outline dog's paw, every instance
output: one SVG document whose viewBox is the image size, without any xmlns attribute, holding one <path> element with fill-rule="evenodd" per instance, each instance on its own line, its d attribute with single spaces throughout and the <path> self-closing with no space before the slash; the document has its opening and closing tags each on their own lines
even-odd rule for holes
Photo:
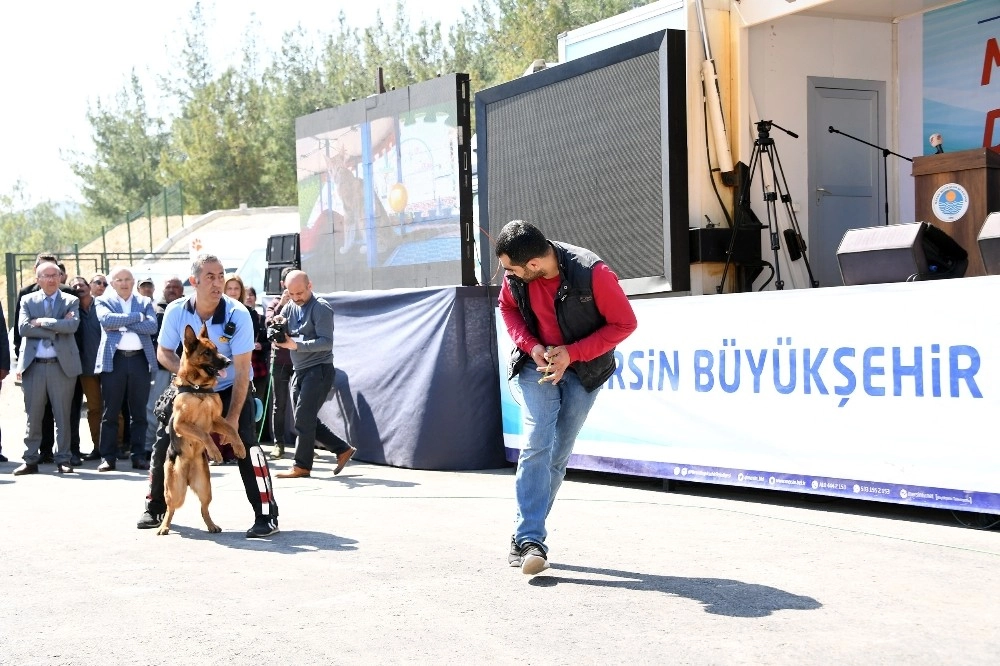
<svg viewBox="0 0 1000 666">
<path fill-rule="evenodd" d="M 223 456 L 220 450 L 214 444 L 210 447 L 206 447 L 206 453 L 213 462 L 220 463 L 223 461 Z"/>
<path fill-rule="evenodd" d="M 207 527 L 207 531 L 210 533 L 220 533 L 223 529 L 217 525 L 213 524 L 212 524 Z"/>
<path fill-rule="evenodd" d="M 167 527 L 162 527 L 158 529 L 157 534 L 159 536 L 165 535 L 169 534 L 169 528 Z"/>
<path fill-rule="evenodd" d="M 234 442 L 232 445 L 234 453 L 239 459 L 244 459 L 246 456 L 246 448 L 242 442 Z"/>
</svg>

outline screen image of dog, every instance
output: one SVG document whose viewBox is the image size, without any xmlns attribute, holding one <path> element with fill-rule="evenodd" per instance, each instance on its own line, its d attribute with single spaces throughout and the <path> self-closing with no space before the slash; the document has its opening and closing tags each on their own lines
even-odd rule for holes
<svg viewBox="0 0 1000 666">
<path fill-rule="evenodd" d="M 165 476 L 164 486 L 167 509 L 157 534 L 162 535 L 168 534 L 174 512 L 183 505 L 188 487 L 198 496 L 201 504 L 201 513 L 210 534 L 221 532 L 221 528 L 212 521 L 208 509 L 212 496 L 208 458 L 220 462 L 223 456 L 211 437 L 212 432 L 219 434 L 222 444 L 231 444 L 238 458 L 246 457 L 246 449 L 238 433 L 222 416 L 222 400 L 214 390 L 221 372 L 231 364 L 230 360 L 218 352 L 204 324 L 198 336 L 189 324 L 185 329 L 179 370 L 174 381 L 178 391 L 173 403 L 173 412 L 167 427 L 170 439 L 164 470 Z"/>
</svg>

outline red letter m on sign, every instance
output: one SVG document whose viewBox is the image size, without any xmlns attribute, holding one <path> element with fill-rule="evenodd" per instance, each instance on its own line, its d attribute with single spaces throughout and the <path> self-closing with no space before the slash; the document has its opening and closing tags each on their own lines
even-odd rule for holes
<svg viewBox="0 0 1000 666">
<path fill-rule="evenodd" d="M 981 84 L 983 87 L 990 83 L 992 68 L 995 66 L 1000 66 L 1000 46 L 995 38 L 990 38 L 987 42 L 984 57 L 984 63 Z"/>
</svg>

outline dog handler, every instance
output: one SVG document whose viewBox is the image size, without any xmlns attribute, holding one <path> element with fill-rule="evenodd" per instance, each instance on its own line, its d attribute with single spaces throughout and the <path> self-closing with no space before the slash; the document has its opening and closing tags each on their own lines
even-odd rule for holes
<svg viewBox="0 0 1000 666">
<path fill-rule="evenodd" d="M 179 371 L 180 359 L 176 351 L 183 338 L 184 327 L 189 324 L 198 332 L 205 323 L 210 338 L 220 353 L 234 361 L 220 378 L 215 389 L 222 401 L 224 418 L 238 431 L 247 449 L 246 457 L 237 461 L 249 502 L 255 511 L 254 525 L 246 531 L 246 538 L 266 537 L 278 532 L 278 508 L 274 499 L 272 481 L 265 457 L 254 435 L 254 409 L 252 400 L 247 400 L 250 381 L 250 361 L 254 343 L 252 320 L 246 307 L 223 293 L 225 278 L 223 265 L 215 255 L 201 254 L 193 261 L 191 283 L 196 286 L 194 296 L 175 300 L 166 308 L 158 340 L 157 357 L 160 363 L 173 374 Z M 170 438 L 163 422 L 158 425 L 150 463 L 149 485 L 144 512 L 136 526 L 141 529 L 158 528 L 166 510 L 164 491 L 164 464 Z"/>
<path fill-rule="evenodd" d="M 506 275 L 499 294 L 499 310 L 516 349 L 510 377 L 516 376 L 522 392 L 525 415 L 521 450 L 515 480 L 517 513 L 508 562 L 512 566 L 520 566 L 524 574 L 535 575 L 548 567 L 545 522 L 563 479 L 577 437 L 600 390 L 615 370 L 614 348 L 637 328 L 637 319 L 615 273 L 592 251 L 559 242 L 549 241 L 537 227 L 517 219 L 506 224 L 496 238 L 495 252 Z"/>
</svg>

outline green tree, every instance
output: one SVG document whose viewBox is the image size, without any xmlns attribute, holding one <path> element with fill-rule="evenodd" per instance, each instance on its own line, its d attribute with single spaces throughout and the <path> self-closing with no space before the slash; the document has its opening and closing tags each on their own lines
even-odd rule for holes
<svg viewBox="0 0 1000 666">
<path fill-rule="evenodd" d="M 96 214 L 111 219 L 117 218 L 161 191 L 162 187 L 159 177 L 161 155 L 169 141 L 162 122 L 148 113 L 141 83 L 133 69 L 129 83 L 116 95 L 114 103 L 110 105 L 98 99 L 94 108 L 88 109 L 87 118 L 93 130 L 94 153 L 86 159 L 78 154 L 70 167 L 82 182 L 82 193 L 87 206 Z"/>
<path fill-rule="evenodd" d="M 69 253 L 80 240 L 92 238 L 98 234 L 101 226 L 99 219 L 83 211 L 67 212 L 51 201 L 46 201 L 33 205 L 29 203 L 26 185 L 18 180 L 9 192 L 0 194 L 0 252 L 27 253 L 35 254 L 44 250 L 60 253 Z"/>
</svg>

